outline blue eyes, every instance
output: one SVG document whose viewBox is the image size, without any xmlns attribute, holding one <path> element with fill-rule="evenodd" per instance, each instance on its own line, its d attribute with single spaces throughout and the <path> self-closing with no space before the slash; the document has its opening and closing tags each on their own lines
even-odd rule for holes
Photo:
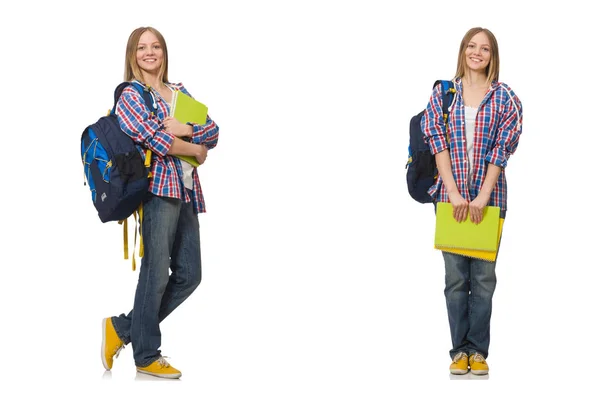
<svg viewBox="0 0 600 396">
<path fill-rule="evenodd" d="M 154 51 L 155 50 L 159 50 L 161 47 L 158 45 L 154 45 L 156 46 L 153 46 Z M 143 46 L 139 46 L 138 48 L 137 46 L 137 50 L 143 50 L 147 47 Z"/>
<path fill-rule="evenodd" d="M 491 50 L 488 47 L 484 47 L 483 46 L 482 51 L 488 52 Z M 470 44 L 468 46 L 469 49 L 474 49 L 476 45 Z"/>
</svg>

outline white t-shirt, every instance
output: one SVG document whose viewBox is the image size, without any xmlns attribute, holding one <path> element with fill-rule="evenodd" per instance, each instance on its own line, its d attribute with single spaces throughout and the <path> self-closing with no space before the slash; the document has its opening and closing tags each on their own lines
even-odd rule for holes
<svg viewBox="0 0 600 396">
<path fill-rule="evenodd" d="M 479 109 L 473 107 L 465 106 L 465 127 L 467 154 L 469 162 L 469 179 L 471 178 L 473 169 L 474 147 L 474 142 L 475 122 L 478 110 Z"/>
<path fill-rule="evenodd" d="M 183 180 L 185 188 L 189 189 L 193 189 L 193 178 L 192 176 L 194 167 L 190 164 L 188 162 L 180 160 L 183 172 Z"/>
</svg>

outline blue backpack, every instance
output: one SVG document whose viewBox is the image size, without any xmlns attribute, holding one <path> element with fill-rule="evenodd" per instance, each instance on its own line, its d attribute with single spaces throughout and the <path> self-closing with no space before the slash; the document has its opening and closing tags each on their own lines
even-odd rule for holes
<svg viewBox="0 0 600 396">
<path fill-rule="evenodd" d="M 115 111 L 117 103 L 124 88 L 131 85 L 141 94 L 148 109 L 152 113 L 151 103 L 155 104 L 154 99 L 149 91 L 139 83 L 123 82 L 115 89 L 113 106 L 107 115 L 102 117 L 96 122 L 86 127 L 81 136 L 81 155 L 86 180 L 91 192 L 92 200 L 100 218 L 103 223 L 114 221 L 123 224 L 124 258 L 128 260 L 128 251 L 127 218 L 133 215 L 136 223 L 136 229 L 134 243 L 134 252 L 138 233 L 140 234 L 140 245 L 139 256 L 143 258 L 143 242 L 141 232 L 143 213 L 142 204 L 149 195 L 149 182 L 152 175 L 150 171 L 152 153 L 148 148 L 144 162 L 133 140 L 121 130 Z M 135 253 L 132 258 L 132 270 L 136 269 Z M 137 228 L 138 216 L 140 224 Z"/>
<path fill-rule="evenodd" d="M 407 172 L 406 177 L 407 181 L 408 191 L 411 197 L 418 202 L 423 203 L 432 203 L 433 199 L 427 192 L 432 185 L 437 181 L 438 174 L 434 155 L 432 155 L 429 146 L 425 141 L 423 132 L 421 129 L 421 120 L 425 110 L 412 117 L 410 124 L 410 140 L 408 150 L 408 161 L 406 165 Z M 448 116 L 449 108 L 454 98 L 455 90 L 453 81 L 437 80 L 434 84 L 433 88 L 442 83 L 442 102 L 444 121 L 447 129 Z"/>
<path fill-rule="evenodd" d="M 86 127 L 81 136 L 81 154 L 85 176 L 91 192 L 92 201 L 102 222 L 119 221 L 125 220 L 137 210 L 148 194 L 150 173 L 150 164 L 151 152 L 147 153 L 145 163 L 133 140 L 121 130 L 115 111 L 117 103 L 124 88 L 131 85 L 143 96 L 146 103 L 151 103 L 150 93 L 137 83 L 123 82 L 115 90 L 113 107 L 107 115 L 102 117 L 96 122 Z"/>
</svg>

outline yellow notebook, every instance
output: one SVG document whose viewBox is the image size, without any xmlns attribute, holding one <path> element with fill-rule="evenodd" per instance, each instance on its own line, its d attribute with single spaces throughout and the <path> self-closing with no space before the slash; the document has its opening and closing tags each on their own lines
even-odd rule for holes
<svg viewBox="0 0 600 396">
<path fill-rule="evenodd" d="M 437 204 L 436 213 L 436 226 L 434 243 L 435 249 L 462 249 L 493 252 L 497 249 L 498 244 L 499 220 L 500 208 L 489 206 L 484 208 L 482 221 L 478 224 L 472 223 L 468 215 L 466 220 L 460 223 L 455 220 L 452 214 L 453 210 L 452 205 L 448 203 L 441 202 Z"/>
<path fill-rule="evenodd" d="M 174 91 L 170 109 L 170 116 L 175 118 L 180 122 L 184 124 L 188 123 L 193 123 L 202 125 L 206 123 L 208 109 L 205 105 L 180 91 Z M 192 156 L 174 155 L 177 157 L 189 163 L 195 167 L 200 165 L 196 158 Z"/>
<path fill-rule="evenodd" d="M 476 258 L 492 262 L 496 261 L 497 255 L 503 227 L 504 219 L 500 217 L 499 221 L 498 234 L 496 249 L 494 251 L 472 250 L 467 249 L 451 248 L 444 248 L 438 250 L 440 250 L 452 253 L 469 257 Z"/>
</svg>

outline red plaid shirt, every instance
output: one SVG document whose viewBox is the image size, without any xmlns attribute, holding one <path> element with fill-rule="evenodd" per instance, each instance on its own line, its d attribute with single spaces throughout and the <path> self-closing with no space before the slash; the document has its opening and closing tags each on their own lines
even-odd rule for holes
<svg viewBox="0 0 600 396">
<path fill-rule="evenodd" d="M 155 195 L 180 199 L 189 202 L 193 200 L 195 213 L 202 213 L 206 211 L 204 199 L 196 168 L 193 172 L 193 187 L 191 197 L 185 188 L 183 182 L 183 173 L 180 160 L 174 156 L 166 155 L 175 137 L 165 131 L 162 121 L 169 113 L 170 105 L 155 95 L 157 108 L 153 115 L 149 112 L 142 96 L 132 87 L 127 87 L 123 91 L 116 108 L 116 113 L 122 130 L 132 138 L 138 145 L 138 149 L 145 159 L 145 149 L 149 148 L 153 152 L 152 159 L 152 177 L 149 188 L 150 192 Z M 191 142 L 195 144 L 205 144 L 209 150 L 217 145 L 219 128 L 209 116 L 205 125 L 192 124 L 193 134 Z M 181 83 L 170 84 L 170 87 L 191 96 Z"/>
<path fill-rule="evenodd" d="M 450 150 L 453 175 L 460 193 L 468 201 L 475 199 L 481 190 L 489 162 L 502 168 L 498 181 L 491 195 L 488 205 L 500 207 L 504 212 L 507 208 L 507 187 L 504 169 L 510 156 L 514 153 L 517 147 L 522 127 L 522 105 L 515 93 L 505 83 L 493 82 L 479 107 L 475 123 L 473 170 L 470 180 L 465 133 L 465 118 L 461 78 L 455 80 L 456 93 L 454 102 L 449 111 L 448 125 L 450 142 L 447 141 L 443 119 L 441 91 L 441 84 L 437 85 L 432 94 L 421 122 L 424 137 L 434 155 L 446 149 Z M 441 178 L 439 176 L 437 182 L 427 191 L 437 202 L 449 202 L 448 194 Z"/>
</svg>

